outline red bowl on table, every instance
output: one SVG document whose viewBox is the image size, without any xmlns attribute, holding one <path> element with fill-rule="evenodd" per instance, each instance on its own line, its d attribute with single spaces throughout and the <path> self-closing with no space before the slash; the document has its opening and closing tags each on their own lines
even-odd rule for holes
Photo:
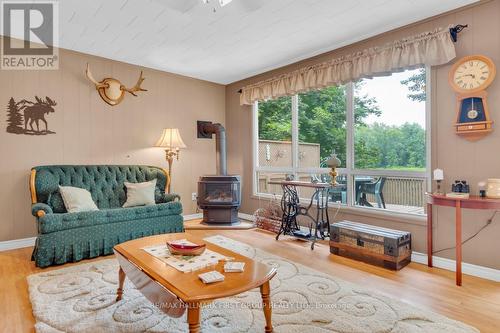
<svg viewBox="0 0 500 333">
<path fill-rule="evenodd" d="M 200 255 L 204 252 L 206 248 L 206 244 L 196 245 L 179 244 L 174 242 L 166 242 L 167 246 L 171 254 L 176 255 L 195 256 Z"/>
</svg>

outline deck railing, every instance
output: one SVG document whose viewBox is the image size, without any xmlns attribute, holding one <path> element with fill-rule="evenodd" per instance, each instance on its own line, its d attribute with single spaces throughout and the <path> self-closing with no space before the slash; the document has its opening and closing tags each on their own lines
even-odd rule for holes
<svg viewBox="0 0 500 333">
<path fill-rule="evenodd" d="M 419 207 L 423 207 L 425 202 L 425 179 L 421 178 L 391 177 L 386 177 L 386 181 L 382 191 L 386 204 Z M 376 202 L 375 196 L 368 193 L 367 198 L 369 202 Z"/>
<path fill-rule="evenodd" d="M 397 177 L 385 176 L 386 180 L 382 191 L 386 205 L 396 206 L 419 207 L 424 207 L 425 203 L 425 195 L 426 183 L 425 178 L 409 177 Z M 271 185 L 267 183 L 270 181 L 275 181 L 284 180 L 286 175 L 283 173 L 267 173 L 265 174 L 259 173 L 258 180 L 259 192 L 262 193 L 275 194 L 280 195 L 282 191 L 279 185 Z M 310 189 L 300 189 L 300 193 L 301 197 L 307 198 L 311 196 Z M 375 195 L 371 194 L 366 195 L 368 201 L 373 203 L 377 201 Z M 305 181 L 309 181 L 311 176 L 300 176 L 300 180 Z M 373 181 L 377 179 L 377 177 L 373 177 Z M 342 196 L 338 196 L 339 200 Z"/>
</svg>

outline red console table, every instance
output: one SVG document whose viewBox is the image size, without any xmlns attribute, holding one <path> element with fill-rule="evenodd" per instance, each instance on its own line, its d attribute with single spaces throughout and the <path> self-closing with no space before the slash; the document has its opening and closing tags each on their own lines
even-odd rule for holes
<svg viewBox="0 0 500 333">
<path fill-rule="evenodd" d="M 433 266 L 432 259 L 433 246 L 432 245 L 432 205 L 454 207 L 455 209 L 456 237 L 456 283 L 458 286 L 462 286 L 462 208 L 469 209 L 491 209 L 495 210 L 500 209 L 500 199 L 486 198 L 471 195 L 468 199 L 460 198 L 453 198 L 442 195 L 426 193 L 427 199 L 427 242 L 428 264 L 429 268 Z"/>
</svg>

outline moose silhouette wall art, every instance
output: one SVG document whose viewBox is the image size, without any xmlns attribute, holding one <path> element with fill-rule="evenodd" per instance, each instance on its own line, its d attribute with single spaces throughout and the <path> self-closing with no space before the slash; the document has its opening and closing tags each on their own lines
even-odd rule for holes
<svg viewBox="0 0 500 333">
<path fill-rule="evenodd" d="M 7 124 L 8 122 L 6 132 L 16 134 L 37 135 L 55 134 L 55 132 L 49 130 L 48 123 L 45 117 L 55 112 L 54 108 L 57 104 L 55 101 L 46 96 L 44 100 L 35 95 L 35 102 L 24 99 L 16 103 L 16 102 L 12 96 L 10 99 L 7 106 Z"/>
</svg>

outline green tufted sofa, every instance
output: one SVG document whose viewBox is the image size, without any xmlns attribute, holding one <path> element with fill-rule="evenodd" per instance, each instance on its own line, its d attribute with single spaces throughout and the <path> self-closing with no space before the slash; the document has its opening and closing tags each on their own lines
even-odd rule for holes
<svg viewBox="0 0 500 333">
<path fill-rule="evenodd" d="M 30 182 L 32 205 L 32 214 L 37 218 L 38 234 L 32 258 L 39 267 L 78 261 L 82 259 L 111 254 L 114 245 L 132 239 L 157 234 L 179 232 L 184 231 L 183 227 L 182 206 L 177 195 L 164 193 L 169 181 L 168 173 L 163 169 L 157 167 L 132 165 L 128 166 L 108 165 L 61 165 L 59 166 L 40 166 L 32 168 Z M 58 185 L 80 187 L 90 191 L 99 211 L 68 213 L 58 189 Z M 156 205 L 125 208 L 121 207 L 126 200 L 126 189 L 123 182 L 144 182 L 157 178 L 155 196 Z"/>
</svg>

